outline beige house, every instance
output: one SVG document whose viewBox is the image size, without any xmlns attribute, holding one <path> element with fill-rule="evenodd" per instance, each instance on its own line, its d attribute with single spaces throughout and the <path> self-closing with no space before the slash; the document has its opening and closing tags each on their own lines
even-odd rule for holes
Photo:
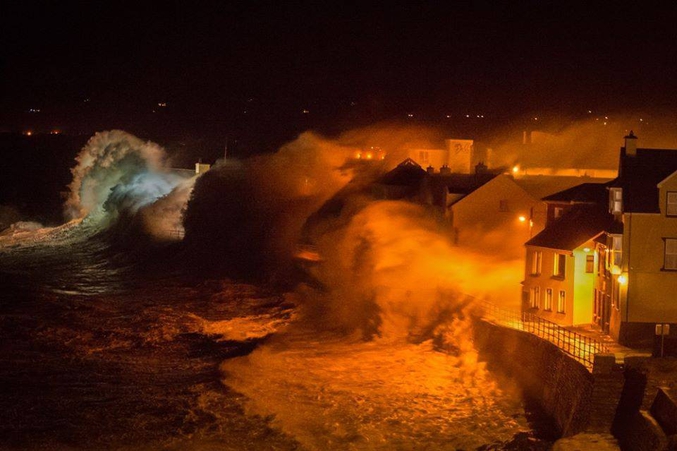
<svg viewBox="0 0 677 451">
<path fill-rule="evenodd" d="M 558 211 L 560 202 L 549 203 L 549 218 L 548 227 L 526 243 L 526 254 L 525 277 L 523 282 L 522 311 L 537 315 L 555 323 L 567 326 L 593 323 L 593 289 L 595 281 L 596 257 L 595 249 L 597 241 L 613 223 L 613 217 L 597 204 L 591 203 L 574 203 L 563 213 L 555 217 L 552 211 Z"/>
<path fill-rule="evenodd" d="M 620 343 L 631 346 L 650 346 L 662 341 L 671 353 L 677 352 L 677 150 L 636 148 L 637 139 L 631 132 L 620 152 L 619 177 L 610 184 L 608 208 L 620 225 L 614 233 L 609 233 L 606 242 L 597 245 L 599 255 L 604 255 L 604 267 L 597 281 L 596 292 L 603 310 L 608 312 L 608 331 Z"/>
</svg>

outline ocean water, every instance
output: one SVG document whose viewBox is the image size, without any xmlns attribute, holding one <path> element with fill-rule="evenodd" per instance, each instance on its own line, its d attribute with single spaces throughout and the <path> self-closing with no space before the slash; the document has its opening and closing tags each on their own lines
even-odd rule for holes
<svg viewBox="0 0 677 451">
<path fill-rule="evenodd" d="M 290 295 L 269 288 L 222 279 L 205 279 L 158 263 L 150 253 L 132 258 L 82 224 L 70 224 L 60 228 L 0 237 L 0 449 L 38 449 L 71 450 L 106 449 L 284 450 L 455 449 L 547 449 L 549 441 L 538 436 L 518 391 L 502 385 L 471 356 L 447 354 L 436 349 L 430 340 L 417 343 L 380 339 L 365 340 L 356 335 L 325 332 L 297 319 L 298 308 Z"/>
</svg>

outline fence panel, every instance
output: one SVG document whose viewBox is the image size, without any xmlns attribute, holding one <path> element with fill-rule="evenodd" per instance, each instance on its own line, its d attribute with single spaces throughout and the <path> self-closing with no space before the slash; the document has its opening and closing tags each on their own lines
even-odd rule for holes
<svg viewBox="0 0 677 451">
<path fill-rule="evenodd" d="M 590 369 L 592 368 L 595 354 L 608 352 L 608 348 L 601 342 L 593 338 L 585 336 L 530 313 L 516 311 L 502 308 L 488 302 L 478 300 L 474 303 L 481 308 L 480 316 L 501 325 L 531 333 L 554 344 L 564 352 Z"/>
</svg>

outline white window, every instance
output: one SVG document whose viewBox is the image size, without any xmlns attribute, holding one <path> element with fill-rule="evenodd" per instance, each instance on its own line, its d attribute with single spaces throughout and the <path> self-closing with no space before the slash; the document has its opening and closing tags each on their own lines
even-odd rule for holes
<svg viewBox="0 0 677 451">
<path fill-rule="evenodd" d="M 669 270 L 677 270 L 677 238 L 665 238 L 664 269 Z"/>
<path fill-rule="evenodd" d="M 610 188 L 609 205 L 609 211 L 613 214 L 620 214 L 623 212 L 622 195 L 622 188 Z"/>
<path fill-rule="evenodd" d="M 540 306 L 540 287 L 532 287 L 530 290 L 530 307 L 534 309 L 538 309 Z"/>
<path fill-rule="evenodd" d="M 532 255 L 532 264 L 531 273 L 535 275 L 540 274 L 542 269 L 542 251 L 534 251 Z"/>
<path fill-rule="evenodd" d="M 549 311 L 553 310 L 552 309 L 553 295 L 553 290 L 549 287 L 546 291 L 545 299 L 544 304 L 544 310 Z"/>
<path fill-rule="evenodd" d="M 556 219 L 562 216 L 564 210 L 563 207 L 554 207 L 553 210 L 553 218 Z"/>
<path fill-rule="evenodd" d="M 419 159 L 421 164 L 429 163 L 429 152 L 427 151 L 419 151 Z"/>
<path fill-rule="evenodd" d="M 610 266 L 621 266 L 622 262 L 622 235 L 612 235 L 611 238 L 611 257 Z"/>
<path fill-rule="evenodd" d="M 667 194 L 667 198 L 666 215 L 669 216 L 677 216 L 677 192 L 668 192 Z"/>
<path fill-rule="evenodd" d="M 566 254 L 559 254 L 555 253 L 554 256 L 553 275 L 554 277 L 563 278 L 565 277 L 566 263 Z"/>
<path fill-rule="evenodd" d="M 559 292 L 557 308 L 557 312 L 560 313 L 565 313 L 565 305 L 566 299 L 564 290 L 560 290 Z"/>
</svg>

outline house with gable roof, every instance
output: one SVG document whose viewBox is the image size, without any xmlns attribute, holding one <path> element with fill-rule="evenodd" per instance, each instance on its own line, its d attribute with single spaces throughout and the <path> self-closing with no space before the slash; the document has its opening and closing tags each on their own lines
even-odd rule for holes
<svg viewBox="0 0 677 451">
<path fill-rule="evenodd" d="M 558 324 L 566 326 L 593 323 L 593 286 L 595 282 L 594 274 L 596 266 L 595 242 L 613 226 L 614 218 L 606 210 L 604 200 L 606 196 L 606 184 L 598 183 L 585 183 L 546 197 L 542 199 L 547 203 L 546 226 L 544 230 L 525 243 L 526 251 L 525 277 L 523 283 L 522 310 L 536 315 Z"/>
<path fill-rule="evenodd" d="M 625 146 L 620 149 L 619 176 L 608 187 L 608 209 L 619 225 L 616 231 L 609 231 L 606 243 L 598 243 L 598 253 L 605 256 L 604 275 L 598 282 L 597 293 L 605 309 L 609 311 L 606 329 L 614 339 L 625 345 L 643 347 L 655 344 L 659 341 L 667 344 L 671 352 L 677 354 L 677 149 L 654 149 L 637 147 L 637 137 L 631 132 L 625 139 Z"/>
</svg>

